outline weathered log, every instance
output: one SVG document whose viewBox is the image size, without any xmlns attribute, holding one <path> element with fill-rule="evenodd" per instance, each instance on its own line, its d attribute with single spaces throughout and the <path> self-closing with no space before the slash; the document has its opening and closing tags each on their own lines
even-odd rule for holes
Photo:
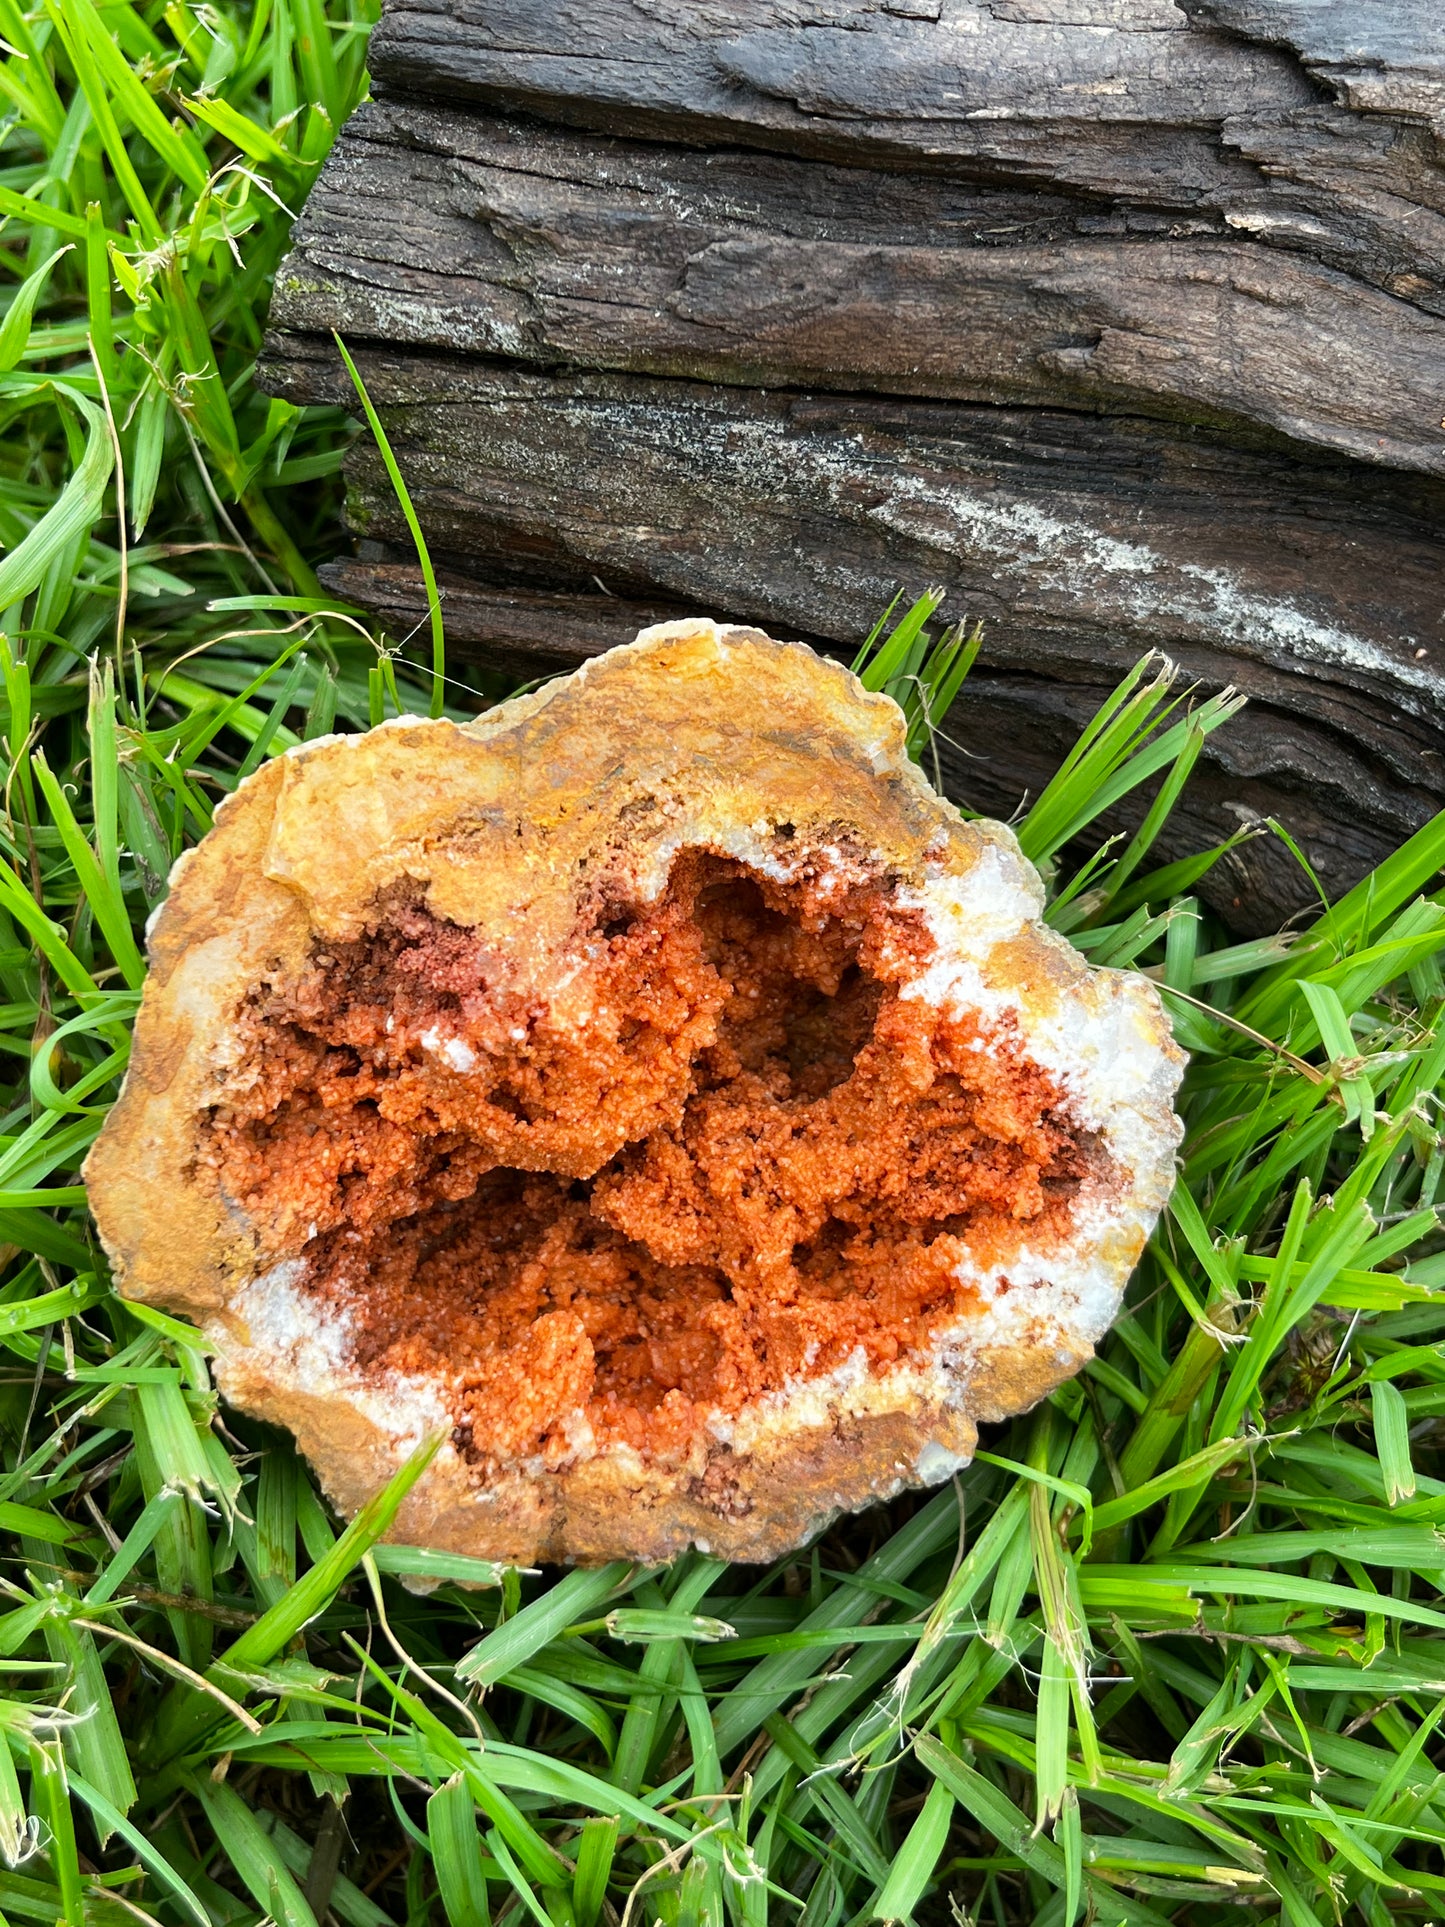
<svg viewBox="0 0 1445 1927">
<path fill-rule="evenodd" d="M 568 134 L 499 118 L 405 104 L 370 106 L 355 118 L 311 208 L 281 285 L 285 325 L 323 333 L 334 327 L 413 346 L 766 385 L 804 385 L 1251 421 L 1373 461 L 1445 475 L 1440 402 L 1445 320 L 1340 269 L 1341 247 L 1269 257 L 1210 212 L 1177 219 L 1131 209 L 1108 221 L 1057 194 L 1000 194 L 941 176 L 893 175 L 746 152 L 713 153 Z"/>
<path fill-rule="evenodd" d="M 295 399 L 346 399 L 326 332 L 338 327 L 361 353 L 446 579 L 452 642 L 533 675 L 623 638 L 631 602 L 653 615 L 702 606 L 848 649 L 895 590 L 943 583 L 953 612 L 986 620 L 983 672 L 950 723 L 953 791 L 1004 813 L 1040 782 L 1093 702 L 1148 647 L 1164 648 L 1206 689 L 1234 681 L 1253 698 L 1246 716 L 1216 736 L 1177 841 L 1222 836 L 1253 814 L 1281 816 L 1331 888 L 1343 887 L 1445 799 L 1441 611 L 1445 449 L 1445 43 L 1426 0 L 1370 9 L 1287 0 L 754 0 L 643 7 L 639 0 L 398 0 L 372 46 L 378 100 L 352 120 L 314 192 L 277 285 L 269 380 Z M 363 443 L 352 460 L 352 518 L 367 546 L 332 579 L 404 630 L 425 613 L 383 471 Z M 1243 928 L 1275 923 L 1314 891 L 1282 846 L 1258 841 L 1216 879 L 1218 906 Z"/>
</svg>

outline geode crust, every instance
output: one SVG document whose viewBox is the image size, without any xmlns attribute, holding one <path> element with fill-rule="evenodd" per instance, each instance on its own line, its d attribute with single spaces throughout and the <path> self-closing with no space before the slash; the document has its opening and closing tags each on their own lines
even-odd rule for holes
<svg viewBox="0 0 1445 1927">
<path fill-rule="evenodd" d="M 177 872 L 150 939 L 151 965 L 126 1088 L 86 1167 L 92 1206 L 124 1292 L 197 1319 L 215 1345 L 218 1382 L 234 1405 L 291 1428 L 340 1510 L 354 1513 L 428 1433 L 447 1440 L 395 1524 L 396 1538 L 510 1560 L 663 1559 L 690 1544 L 744 1560 L 784 1553 L 841 1510 L 945 1477 L 971 1457 L 977 1424 L 1025 1409 L 1081 1366 L 1105 1328 L 1172 1181 L 1180 1058 L 1154 990 L 1137 976 L 1091 969 L 1040 922 L 1040 883 L 1005 827 L 961 821 L 906 757 L 901 713 L 836 665 L 751 630 L 670 624 L 464 726 L 413 719 L 302 746 L 248 778 Z"/>
</svg>

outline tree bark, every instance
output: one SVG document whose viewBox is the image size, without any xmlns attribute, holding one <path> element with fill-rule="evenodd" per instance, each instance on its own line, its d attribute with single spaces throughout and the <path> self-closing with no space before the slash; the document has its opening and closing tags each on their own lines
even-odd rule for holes
<svg viewBox="0 0 1445 1927">
<path fill-rule="evenodd" d="M 357 349 L 443 572 L 452 646 L 532 675 L 625 639 L 640 620 L 700 607 L 848 650 L 894 593 L 942 583 L 951 613 L 985 620 L 986 652 L 947 729 L 951 792 L 1005 815 L 1041 784 L 1096 701 L 1142 652 L 1162 648 L 1204 689 L 1240 685 L 1253 701 L 1210 748 L 1166 855 L 1272 815 L 1284 822 L 1330 890 L 1346 886 L 1445 801 L 1441 535 L 1445 496 L 1445 33 L 1422 0 L 688 0 L 398 0 L 372 42 L 377 99 L 352 120 L 315 188 L 278 281 L 267 367 L 275 390 L 298 400 L 347 400 L 329 330 Z M 363 550 L 331 579 L 404 631 L 425 615 L 404 526 L 366 443 L 352 457 L 350 514 Z M 1260 837 L 1214 875 L 1214 902 L 1240 929 L 1265 928 L 1314 899 L 1314 886 L 1280 841 Z"/>
</svg>

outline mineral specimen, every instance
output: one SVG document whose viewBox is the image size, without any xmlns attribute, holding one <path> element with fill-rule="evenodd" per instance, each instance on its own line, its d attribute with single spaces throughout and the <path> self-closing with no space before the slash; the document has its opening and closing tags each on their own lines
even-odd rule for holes
<svg viewBox="0 0 1445 1927">
<path fill-rule="evenodd" d="M 465 725 L 410 718 L 301 746 L 250 776 L 178 869 L 150 939 L 151 965 L 126 1090 L 88 1162 L 91 1202 L 123 1292 L 198 1320 L 233 1405 L 291 1428 L 338 1508 L 353 1513 L 432 1432 L 446 1440 L 394 1527 L 402 1540 L 508 1560 L 662 1559 L 689 1545 L 755 1561 L 792 1549 L 839 1511 L 946 1477 L 970 1459 L 978 1423 L 1023 1410 L 1080 1367 L 1107 1326 L 1172 1180 L 1180 1058 L 1153 987 L 1135 975 L 1092 969 L 1041 921 L 1040 883 L 1005 827 L 961 820 L 906 757 L 901 712 L 831 662 L 753 631 L 697 622 L 667 625 Z"/>
</svg>

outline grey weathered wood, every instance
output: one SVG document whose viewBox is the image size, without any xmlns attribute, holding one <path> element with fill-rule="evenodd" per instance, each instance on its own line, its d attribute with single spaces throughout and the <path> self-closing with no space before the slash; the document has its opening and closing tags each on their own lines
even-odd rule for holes
<svg viewBox="0 0 1445 1927">
<path fill-rule="evenodd" d="M 716 153 L 558 133 L 496 118 L 401 104 L 364 108 L 313 198 L 280 284 L 279 316 L 290 329 L 351 332 L 424 347 L 772 385 L 815 386 L 1240 419 L 1377 462 L 1445 474 L 1445 432 L 1440 421 L 1445 320 L 1310 256 L 1263 250 L 1216 219 L 1165 220 L 1133 210 L 1110 224 L 1054 196 L 985 193 L 942 176 L 887 175 L 748 152 Z"/>
<path fill-rule="evenodd" d="M 445 576 L 452 643 L 533 674 L 622 639 L 632 618 L 703 606 L 847 650 L 894 590 L 938 582 L 988 629 L 984 671 L 950 728 L 975 758 L 953 757 L 949 780 L 974 802 L 1005 811 L 1040 782 L 1091 704 L 1144 649 L 1165 648 L 1207 689 L 1234 680 L 1253 697 L 1246 717 L 1215 739 L 1179 836 L 1224 835 L 1252 812 L 1285 819 L 1329 885 L 1344 885 L 1444 800 L 1445 30 L 1430 0 L 622 0 L 391 0 L 372 47 L 378 98 L 349 125 L 312 196 L 277 284 L 268 379 L 296 399 L 347 399 L 326 335 L 391 345 L 362 354 Z M 333 578 L 401 631 L 425 615 L 402 526 L 373 455 L 357 446 L 351 515 L 367 546 Z M 1243 925 L 1272 923 L 1312 893 L 1280 846 L 1257 842 L 1215 880 L 1219 907 Z"/>
<path fill-rule="evenodd" d="M 1438 278 L 1439 236 L 1414 236 L 1409 208 L 1440 203 L 1418 186 L 1433 166 L 1429 136 L 1445 118 L 1445 59 L 1436 0 L 1031 0 L 693 0 L 649 6 L 635 0 L 392 0 L 373 43 L 372 68 L 384 90 L 533 107 L 551 119 L 648 136 L 672 133 L 861 159 L 967 162 L 976 178 L 1021 178 L 1167 209 L 1226 208 L 1307 247 L 1334 206 L 1375 199 L 1369 223 L 1384 252 L 1425 250 Z"/>
</svg>

